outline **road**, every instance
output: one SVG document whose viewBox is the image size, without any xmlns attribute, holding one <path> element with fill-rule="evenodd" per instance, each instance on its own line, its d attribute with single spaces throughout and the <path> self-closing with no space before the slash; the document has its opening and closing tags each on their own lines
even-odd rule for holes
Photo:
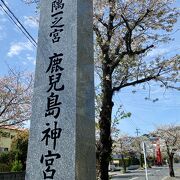
<svg viewBox="0 0 180 180">
<path fill-rule="evenodd" d="M 143 170 L 132 170 L 130 171 L 129 171 L 125 174 L 121 174 L 121 173 L 117 171 L 115 172 L 111 172 L 109 173 L 111 177 L 112 180 L 146 180 L 145 175 L 145 171 Z M 164 166 L 162 167 L 155 167 L 148 169 L 148 180 L 171 180 L 167 177 L 169 176 L 169 170 L 168 166 Z M 175 164 L 174 171 L 175 169 L 175 175 L 177 175 L 178 176 L 175 178 L 180 180 L 180 164 Z"/>
</svg>

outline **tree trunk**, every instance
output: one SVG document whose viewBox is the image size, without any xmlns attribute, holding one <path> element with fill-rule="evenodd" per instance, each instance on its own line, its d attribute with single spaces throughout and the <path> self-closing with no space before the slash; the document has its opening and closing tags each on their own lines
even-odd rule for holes
<svg viewBox="0 0 180 180">
<path fill-rule="evenodd" d="M 104 64 L 103 66 L 103 70 L 102 97 L 102 104 L 101 108 L 99 124 L 100 130 L 100 142 L 99 140 L 100 146 L 99 145 L 100 152 L 99 156 L 100 168 L 100 180 L 107 180 L 109 179 L 108 174 L 108 167 L 112 150 L 111 128 L 111 117 L 113 104 L 112 99 L 112 79 L 111 75 L 110 70 L 107 64 Z"/>
<path fill-rule="evenodd" d="M 126 173 L 126 162 L 124 158 L 124 155 L 121 155 L 122 157 L 123 170 L 123 173 Z"/>
<path fill-rule="evenodd" d="M 143 155 L 144 154 L 140 153 L 140 167 L 143 168 L 144 160 L 143 162 L 144 158 L 143 160 Z"/>
<path fill-rule="evenodd" d="M 170 177 L 175 177 L 175 175 L 173 165 L 173 158 L 174 160 L 173 154 L 170 154 L 169 157 L 169 173 Z"/>
<path fill-rule="evenodd" d="M 97 142 L 96 145 L 96 179 L 98 180 L 99 178 L 100 173 L 99 175 L 100 172 L 100 163 L 99 158 L 100 160 L 99 155 L 100 151 L 99 150 L 99 142 Z"/>
</svg>

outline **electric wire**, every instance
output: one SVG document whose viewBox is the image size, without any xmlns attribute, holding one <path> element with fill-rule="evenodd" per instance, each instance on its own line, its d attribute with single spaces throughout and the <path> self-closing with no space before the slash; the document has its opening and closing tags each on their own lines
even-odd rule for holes
<svg viewBox="0 0 180 180">
<path fill-rule="evenodd" d="M 132 128 L 132 129 L 136 129 L 137 127 L 135 123 L 133 122 L 129 124 Z M 119 106 L 115 100 L 114 102 L 117 107 L 119 107 Z M 124 107 L 123 105 L 123 109 L 126 113 L 127 112 L 124 108 Z"/>
<path fill-rule="evenodd" d="M 120 101 L 121 101 L 121 104 L 123 108 L 126 113 L 128 112 L 124 105 L 122 101 L 120 99 L 119 95 L 117 93 L 117 96 L 119 100 Z M 134 121 L 130 118 L 130 119 L 135 126 L 136 128 L 140 129 Z"/>
<path fill-rule="evenodd" d="M 140 129 L 141 129 L 141 130 L 142 131 L 142 129 L 142 128 L 138 127 L 140 126 L 136 124 L 132 118 L 130 118 L 130 121 L 133 122 L 128 124 L 132 127 L 132 124 L 135 128 Z M 117 93 L 116 96 L 117 94 L 116 99 L 117 97 L 120 103 L 121 101 L 122 106 L 126 113 L 127 111 L 123 103 L 120 99 L 119 95 Z M 148 130 L 144 128 L 143 129 L 144 131 L 148 132 Z M 141 132 L 141 134 L 143 133 Z M 150 122 L 150 124 L 151 124 L 151 123 Z"/>
<path fill-rule="evenodd" d="M 34 44 L 31 40 L 26 34 L 26 33 L 22 31 L 22 29 L 17 25 L 19 24 L 16 24 L 16 22 L 14 20 L 5 9 L 0 3 L 0 6 L 2 9 L 6 14 L 6 16 L 7 14 L 11 22 L 15 23 L 16 25 L 21 31 L 26 37 L 27 39 L 28 37 L 28 39 L 33 45 L 34 46 L 36 47 L 36 45 L 34 45 Z"/>
<path fill-rule="evenodd" d="M 145 119 L 140 117 L 138 114 L 134 114 L 134 116 L 136 116 L 141 122 L 142 124 L 144 122 L 146 125 L 149 124 L 148 127 L 149 125 L 155 128 L 156 130 L 159 125 L 158 126 L 155 122 L 148 120 Z M 141 128 L 141 131 L 143 129 L 146 133 L 150 133 L 152 131 L 145 129 L 147 128 L 142 127 L 144 128 Z M 125 109 L 126 110 L 123 103 L 120 99 L 119 95 L 118 94 L 119 102 L 120 100 L 123 105 L 123 109 Z M 175 124 L 174 122 L 173 124 Z M 143 134 L 142 132 L 141 134 Z"/>
<path fill-rule="evenodd" d="M 22 28 L 28 35 L 37 46 L 37 43 L 34 39 L 26 29 L 15 15 L 12 11 L 3 0 L 1 0 L 1 1 L 7 9 L 12 15 Z"/>
<path fill-rule="evenodd" d="M 14 14 L 13 17 L 11 16 L 12 12 L 7 6 L 6 4 L 5 6 L 7 9 L 7 10 L 4 8 L 2 4 L 0 4 L 0 6 L 2 9 L 6 14 L 11 21 L 11 22 L 15 24 L 26 37 L 31 43 L 34 47 L 37 47 L 37 43 L 36 42 L 32 36 L 30 34 L 21 23 L 15 16 Z M 4 5 L 5 4 L 4 1 L 1 0 L 1 3 L 2 1 Z M 13 18 L 14 16 L 14 20 Z M 8 10 L 8 13 L 7 11 Z"/>
</svg>

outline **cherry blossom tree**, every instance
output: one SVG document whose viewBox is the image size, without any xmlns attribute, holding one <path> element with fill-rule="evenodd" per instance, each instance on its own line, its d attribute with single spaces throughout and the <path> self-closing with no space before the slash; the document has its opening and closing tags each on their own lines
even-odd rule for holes
<svg viewBox="0 0 180 180">
<path fill-rule="evenodd" d="M 161 140 L 163 144 L 160 145 L 162 145 L 164 144 L 163 152 L 164 150 L 166 154 L 167 154 L 169 167 L 169 174 L 171 177 L 175 177 L 174 168 L 173 169 L 174 157 L 175 153 L 179 150 L 180 150 L 180 126 L 168 125 L 170 126 L 166 126 L 158 128 L 154 133 L 154 135 L 158 136 Z"/>
<path fill-rule="evenodd" d="M 172 87 L 179 90 L 178 84 L 179 78 L 178 69 L 179 71 L 179 55 L 177 55 L 167 59 L 163 57 L 159 56 L 149 59 L 148 58 L 148 52 L 155 49 L 161 43 L 165 43 L 171 40 L 169 33 L 173 30 L 173 26 L 177 20 L 179 13 L 177 9 L 172 7 L 172 1 L 168 0 L 98 0 L 94 0 L 94 26 L 93 28 L 96 36 L 95 49 L 96 70 L 100 80 L 101 80 L 102 98 L 99 117 L 100 139 L 99 151 L 100 171 L 100 180 L 108 180 L 108 171 L 109 157 L 112 151 L 111 125 L 112 119 L 112 110 L 114 105 L 113 98 L 114 94 L 126 87 L 133 86 L 151 81 L 160 82 L 166 88 Z"/>
<path fill-rule="evenodd" d="M 23 125 L 24 122 L 30 119 L 31 109 L 31 99 L 32 93 L 33 77 L 32 75 L 28 73 L 18 72 L 11 69 L 8 74 L 2 77 L 0 77 L 0 126 L 15 125 Z"/>
</svg>

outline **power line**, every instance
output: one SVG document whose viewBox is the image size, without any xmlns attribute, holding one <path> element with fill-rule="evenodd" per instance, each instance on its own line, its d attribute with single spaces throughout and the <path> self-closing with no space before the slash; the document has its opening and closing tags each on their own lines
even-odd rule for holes
<svg viewBox="0 0 180 180">
<path fill-rule="evenodd" d="M 132 127 L 132 125 L 134 125 L 134 127 L 140 130 L 139 126 L 135 123 L 135 121 L 133 121 L 133 119 L 131 118 L 130 119 L 132 123 L 129 123 L 129 125 Z M 121 103 L 123 108 L 127 112 L 126 108 L 125 108 L 124 104 L 120 98 L 118 93 L 116 94 L 116 98 L 118 98 Z M 146 128 L 143 128 L 145 132 L 145 131 L 148 132 L 148 130 Z M 148 122 L 149 124 L 151 124 L 151 125 L 153 124 L 154 127 L 154 124 L 152 122 Z M 133 116 L 136 116 L 136 114 L 134 114 Z M 138 117 L 138 119 L 142 119 Z M 144 120 L 142 122 L 144 122 Z M 147 122 L 147 121 L 146 121 Z"/>
<path fill-rule="evenodd" d="M 130 125 L 132 129 L 133 129 L 137 128 L 135 124 L 133 123 L 128 124 Z M 115 100 L 114 103 L 115 103 L 118 108 L 119 106 L 116 102 Z M 120 129 L 121 131 L 121 128 Z"/>
<path fill-rule="evenodd" d="M 3 0 L 1 0 L 1 1 L 7 9 L 12 15 L 19 24 L 28 35 L 33 41 L 36 45 L 37 45 L 36 41 L 34 39 L 26 29 L 15 15 L 6 4 Z"/>
<path fill-rule="evenodd" d="M 3 10 L 8 16 L 13 23 L 15 23 L 16 25 L 26 37 L 27 37 L 30 42 L 36 47 L 36 45 L 34 45 L 34 44 L 30 38 L 25 34 L 26 33 L 22 31 L 22 30 L 18 25 L 18 23 L 17 25 L 16 22 L 14 20 L 4 8 L 0 3 L 0 6 Z"/>
<path fill-rule="evenodd" d="M 35 47 L 37 47 L 37 43 L 34 39 L 26 29 L 15 15 L 6 4 L 3 0 L 0 1 L 3 3 L 6 8 L 6 10 L 0 3 L 0 6 L 2 9 L 8 16 L 12 21 L 21 31 L 28 39 Z"/>
<path fill-rule="evenodd" d="M 123 108 L 126 113 L 128 113 L 128 112 L 123 103 L 120 99 L 118 92 L 116 95 L 117 98 L 118 96 L 119 100 L 120 101 Z M 133 126 L 134 124 L 136 128 L 138 128 L 137 124 L 134 122 L 132 118 L 130 118 L 130 119 L 133 124 Z"/>
<path fill-rule="evenodd" d="M 132 118 L 128 119 L 131 120 L 131 123 L 128 123 L 129 127 L 130 125 L 132 129 L 134 129 L 138 128 L 137 124 L 134 122 Z M 127 111 L 122 103 L 121 105 L 125 113 L 127 113 Z M 119 106 L 115 100 L 114 102 L 118 108 L 118 106 Z M 118 95 L 118 97 L 119 97 L 119 96 Z M 120 99 L 119 100 L 120 102 Z"/>
<path fill-rule="evenodd" d="M 140 121 L 146 123 L 147 126 L 147 123 L 155 128 L 157 128 L 156 122 L 155 124 L 153 121 L 147 120 L 143 118 L 143 119 L 138 116 L 140 115 L 135 114 L 133 115 L 137 117 L 137 119 L 138 119 L 142 120 Z M 140 132 L 138 131 L 140 130 L 136 124 L 136 128 L 137 128 L 135 133 L 138 135 L 136 136 L 138 136 Z M 123 105 L 122 99 L 121 101 L 120 99 L 119 94 L 115 94 L 117 95 L 116 98 L 118 97 L 119 98 L 119 102 L 120 100 Z M 147 132 L 151 132 L 148 130 L 147 130 L 144 126 L 143 129 L 143 130 Z M 128 124 L 131 126 L 131 123 Z M 124 110 L 125 108 L 123 104 Z M 132 123 L 136 123 L 134 122 L 132 121 Z M 132 120 L 131 117 L 130 120 Z M 144 107 L 143 108 L 144 110 Z"/>
</svg>

